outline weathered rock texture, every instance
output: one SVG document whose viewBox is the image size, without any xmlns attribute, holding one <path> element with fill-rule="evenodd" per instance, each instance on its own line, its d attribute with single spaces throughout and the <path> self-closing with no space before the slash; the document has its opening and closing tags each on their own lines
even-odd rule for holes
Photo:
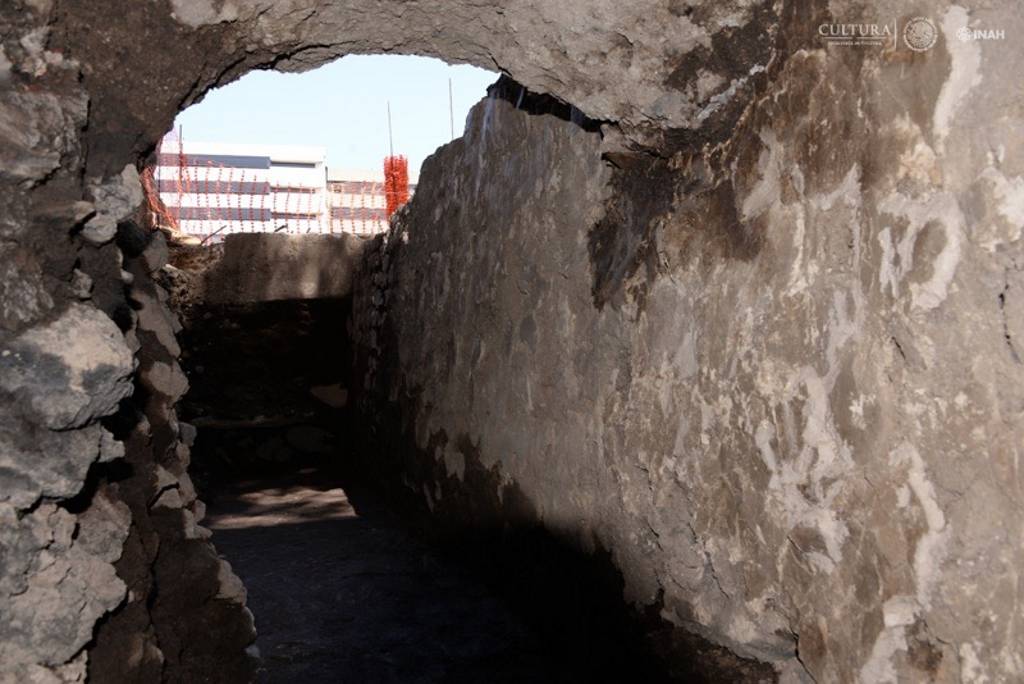
<svg viewBox="0 0 1024 684">
<path fill-rule="evenodd" d="M 610 549 L 636 604 L 659 602 L 664 618 L 740 654 L 776 664 L 785 677 L 838 681 L 1013 681 L 1024 669 L 1020 622 L 1022 391 L 1024 163 L 1018 83 L 1024 22 L 1014 3 L 766 2 L 484 2 L 169 0 L 156 2 L 15 0 L 0 5 L 0 676 L 16 681 L 81 681 L 89 658 L 119 682 L 244 677 L 243 646 L 252 635 L 235 582 L 194 525 L 202 510 L 189 492 L 181 428 L 169 408 L 186 387 L 175 363 L 174 325 L 143 267 L 122 262 L 138 241 L 123 229 L 138 202 L 137 170 L 178 109 L 254 67 L 303 69 L 351 52 L 413 52 L 502 69 L 527 87 L 576 105 L 563 114 L 604 136 L 494 101 L 478 110 L 470 136 L 434 159 L 400 231 L 381 256 L 379 320 L 359 319 L 381 397 L 394 400 L 423 456 L 407 479 L 437 505 L 520 491 L 506 515 L 530 515 L 569 538 Z M 902 21 L 931 16 L 940 32 L 927 51 L 826 46 L 816 38 L 820 22 Z M 978 42 L 955 38 L 962 26 L 1005 29 L 1007 41 Z M 128 400 L 131 355 L 136 357 L 135 396 Z"/>
<path fill-rule="evenodd" d="M 351 234 L 329 235 L 235 234 L 227 237 L 223 245 L 223 255 L 203 276 L 198 296 L 210 304 L 242 304 L 286 300 L 339 299 L 351 295 L 353 274 L 367 240 Z"/>
<path fill-rule="evenodd" d="M 89 653 L 88 673 L 91 681 L 137 682 L 168 681 L 246 681 L 253 669 L 245 650 L 255 639 L 252 614 L 244 607 L 245 591 L 238 579 L 209 543 L 210 531 L 201 525 L 205 512 L 188 472 L 194 428 L 178 420 L 174 406 L 189 387 L 178 361 L 181 351 L 174 335 L 181 330 L 177 318 L 168 308 L 168 293 L 153 280 L 165 265 L 168 253 L 161 233 L 145 234 L 130 226 L 121 226 L 119 240 L 126 257 L 124 266 L 133 281 L 127 297 L 137 321 L 133 331 L 138 362 L 137 389 L 132 402 L 124 403 L 110 424 L 127 448 L 122 469 L 100 474 L 102 491 L 127 505 L 131 513 L 131 524 L 123 553 L 115 565 L 118 575 L 130 588 L 125 601 L 97 628 Z"/>
<path fill-rule="evenodd" d="M 244 609 L 244 589 L 207 540 L 209 533 L 198 525 L 203 513 L 188 476 L 188 430 L 177 423 L 172 406 L 188 387 L 177 362 L 176 321 L 165 305 L 165 294 L 150 279 L 167 258 L 161 235 L 148 235 L 134 225 L 141 195 L 135 158 L 126 155 L 119 170 L 83 176 L 89 93 L 80 82 L 81 64 L 47 48 L 58 11 L 48 2 L 0 6 L 0 450 L 0 682 L 137 681 L 245 681 L 251 669 L 245 649 L 254 637 L 251 615 Z"/>
<path fill-rule="evenodd" d="M 497 97 L 479 104 L 464 136 L 428 159 L 415 199 L 366 264 L 376 288 L 357 291 L 355 331 L 366 353 L 368 408 L 391 402 L 417 454 L 399 467 L 437 512 L 460 517 L 494 515 L 513 527 L 532 517 L 586 547 L 608 548 L 625 578 L 627 599 L 740 654 L 775 664 L 785 681 L 1010 681 L 1024 674 L 1019 592 L 1024 375 L 1017 349 L 1021 276 L 1022 140 L 996 90 L 976 89 L 979 82 L 1008 83 L 1011 76 L 997 56 L 952 37 L 969 14 L 956 7 L 936 15 L 944 35 L 931 55 L 806 49 L 777 64 L 727 144 L 650 161 L 628 159 L 616 170 L 601 160 L 601 138 L 555 116 L 534 116 Z"/>
</svg>

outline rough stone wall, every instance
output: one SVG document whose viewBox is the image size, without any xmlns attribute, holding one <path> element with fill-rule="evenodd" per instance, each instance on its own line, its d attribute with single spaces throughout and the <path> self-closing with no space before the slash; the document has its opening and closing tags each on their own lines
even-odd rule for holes
<svg viewBox="0 0 1024 684">
<path fill-rule="evenodd" d="M 188 381 L 178 362 L 182 351 L 175 337 L 181 326 L 168 306 L 169 293 L 162 285 L 168 252 L 162 233 L 146 233 L 129 224 L 121 226 L 118 242 L 125 257 L 124 268 L 131 285 L 125 295 L 136 322 L 128 337 L 137 358 L 136 391 L 131 402 L 124 402 L 109 424 L 125 447 L 124 460 L 108 472 L 97 473 L 98 487 L 112 499 L 123 502 L 131 512 L 131 524 L 123 552 L 114 567 L 130 591 L 123 602 L 96 629 L 89 650 L 89 681 L 132 682 L 179 681 L 239 682 L 252 678 L 253 663 L 245 652 L 255 639 L 253 617 L 245 607 L 245 588 L 209 542 L 211 532 L 201 525 L 206 506 L 198 499 L 188 470 L 195 429 L 177 419 L 175 405 L 188 389 Z"/>
<path fill-rule="evenodd" d="M 529 517 L 586 548 L 608 548 L 625 578 L 627 599 L 740 654 L 775 664 L 785 682 L 1014 681 L 1024 672 L 1020 593 L 1024 369 L 1020 360 L 1024 143 L 1007 46 L 959 41 L 954 33 L 969 20 L 1012 28 L 1020 18 L 954 7 L 934 8 L 941 34 L 931 54 L 806 45 L 772 67 L 728 142 L 655 159 L 614 158 L 617 168 L 602 161 L 600 136 L 551 115 L 534 116 L 497 97 L 476 106 L 465 135 L 427 161 L 417 194 L 391 234 L 370 253 L 354 309 L 354 328 L 366 368 L 364 407 L 379 414 L 390 404 L 414 449 L 398 469 L 436 512 L 457 518 L 491 513 L 512 526 Z"/>
<path fill-rule="evenodd" d="M 211 304 L 240 304 L 282 300 L 339 299 L 351 295 L 354 268 L 358 264 L 367 239 L 350 234 L 331 235 L 239 234 L 227 236 L 223 244 L 221 255 L 206 271 L 201 282 L 195 285 L 202 290 L 192 295 Z"/>
<path fill-rule="evenodd" d="M 31 15 L 21 16 L 6 7 L 0 11 L 5 40 L 0 59 L 0 351 L 0 559 L 0 681 L 81 681 L 87 665 L 83 648 L 92 637 L 94 622 L 121 602 L 128 589 L 113 567 L 128 535 L 130 515 L 125 504 L 98 491 L 85 511 L 67 503 L 83 490 L 90 467 L 122 457 L 125 449 L 99 421 L 132 392 L 133 358 L 122 329 L 92 303 L 86 261 L 96 265 L 105 259 L 97 253 L 83 259 L 81 250 L 94 248 L 69 240 L 68 229 L 91 214 L 93 206 L 76 202 L 84 193 L 68 178 L 55 178 L 47 191 L 30 192 L 63 161 L 74 166 L 80 159 L 76 133 L 85 125 L 87 97 L 77 89 L 65 87 L 75 78 L 54 58 L 46 62 Z M 13 86 L 13 68 L 32 74 L 51 70 L 49 87 L 36 94 Z M 11 37 L 22 43 L 12 49 Z"/>
<path fill-rule="evenodd" d="M 209 533 L 197 524 L 203 515 L 188 478 L 188 428 L 177 423 L 172 406 L 188 386 L 177 364 L 176 324 L 151 276 L 167 259 L 161 236 L 139 231 L 136 213 L 142 194 L 134 159 L 127 156 L 116 173 L 86 176 L 82 133 L 88 126 L 90 96 L 80 82 L 81 65 L 47 48 L 53 9 L 48 2 L 0 6 L 0 521 L 0 682 L 155 681 L 245 681 L 250 670 L 245 648 L 253 639 L 252 617 L 244 608 L 244 589 L 207 540 Z"/>
</svg>

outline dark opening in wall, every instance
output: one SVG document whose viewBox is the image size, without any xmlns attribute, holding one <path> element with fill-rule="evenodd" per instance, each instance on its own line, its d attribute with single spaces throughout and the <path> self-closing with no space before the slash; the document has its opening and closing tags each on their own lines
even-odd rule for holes
<svg viewBox="0 0 1024 684">
<path fill-rule="evenodd" d="M 189 474 L 215 545 L 248 588 L 248 606 L 255 615 L 259 638 L 236 667 L 252 666 L 268 681 L 380 681 L 597 681 L 608 677 L 646 681 L 759 681 L 772 676 L 771 666 L 756 664 L 665 624 L 655 603 L 640 613 L 623 602 L 624 581 L 607 550 L 585 551 L 545 529 L 528 499 L 499 483 L 470 443 L 462 444 L 468 470 L 466 491 L 446 490 L 447 510 L 432 512 L 407 484 L 420 477 L 430 458 L 408 441 L 408 424 L 395 403 L 373 401 L 354 362 L 352 287 L 367 289 L 374 274 L 363 266 L 362 249 L 379 248 L 384 238 L 273 236 L 229 235 L 224 245 L 192 245 L 172 235 L 169 265 L 154 273 L 183 327 L 177 337 L 188 390 L 176 408 L 184 440 L 191 445 Z M 489 91 L 489 96 L 531 116 L 557 118 L 596 136 L 603 125 L 553 97 L 534 93 L 504 76 Z M 112 645 L 132 627 L 118 613 L 100 629 L 92 671 L 99 679 L 119 671 Z M 144 290 L 147 241 L 135 245 L 129 230 L 121 241 Z M 335 260 L 316 255 L 329 242 L 346 245 Z M 330 265 L 353 273 L 336 279 Z M 135 396 L 145 411 L 147 387 Z"/>
<path fill-rule="evenodd" d="M 207 510 L 214 543 L 248 587 L 248 606 L 256 616 L 258 676 L 268 681 L 522 682 L 661 681 L 703 682 L 771 680 L 773 671 L 664 624 L 656 604 L 640 615 L 623 602 L 623 581 L 608 552 L 586 553 L 543 528 L 527 499 L 498 483 L 468 443 L 461 446 L 468 456 L 465 492 L 448 491 L 449 513 L 437 516 L 402 481 L 426 465 L 426 456 L 404 438 L 401 415 L 383 404 L 369 417 L 348 399 L 362 378 L 352 372 L 351 297 L 224 304 L 189 298 L 189 287 L 167 282 L 185 327 L 179 337 L 190 389 L 179 405 L 179 418 L 196 428 L 190 472 Z M 186 247 L 172 261 L 187 270 L 201 248 Z M 390 464 L 406 462 L 410 472 L 390 471 Z M 249 238 L 244 236 L 228 240 L 225 250 Z"/>
</svg>

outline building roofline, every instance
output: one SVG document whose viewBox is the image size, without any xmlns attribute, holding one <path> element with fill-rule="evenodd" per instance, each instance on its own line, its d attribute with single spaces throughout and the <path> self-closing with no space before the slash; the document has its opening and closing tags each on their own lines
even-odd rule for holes
<svg viewBox="0 0 1024 684">
<path fill-rule="evenodd" d="M 328 167 L 327 172 L 327 182 L 355 181 L 362 182 L 373 182 L 384 183 L 384 178 L 383 168 L 375 170 L 367 169 L 341 168 Z M 416 185 L 418 181 L 418 174 L 414 174 L 410 173 L 409 182 L 412 185 Z"/>
<path fill-rule="evenodd" d="M 249 144 L 194 141 L 185 140 L 183 147 L 184 154 L 206 154 L 269 157 L 272 162 L 307 162 L 326 163 L 327 148 L 320 146 Z M 180 151 L 178 139 L 165 138 L 161 146 L 161 152 L 165 154 L 175 154 Z"/>
</svg>

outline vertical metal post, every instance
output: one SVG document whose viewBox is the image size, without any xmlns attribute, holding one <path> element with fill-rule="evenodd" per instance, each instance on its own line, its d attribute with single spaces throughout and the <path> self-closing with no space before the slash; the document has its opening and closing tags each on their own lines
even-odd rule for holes
<svg viewBox="0 0 1024 684">
<path fill-rule="evenodd" d="M 183 129 L 179 123 L 178 130 L 178 158 L 177 181 L 177 189 L 178 193 L 176 210 L 177 214 L 176 218 L 178 222 L 179 230 L 181 227 L 183 185 L 185 182 L 185 176 L 186 172 L 185 165 L 185 159 L 183 147 Z"/>
<path fill-rule="evenodd" d="M 394 156 L 393 146 L 392 127 L 391 114 L 390 105 L 390 101 L 387 101 L 388 128 L 389 142 L 389 156 Z"/>
<path fill-rule="evenodd" d="M 454 129 L 453 106 L 452 84 L 452 80 L 449 76 L 448 82 L 449 98 L 449 103 L 450 125 L 451 140 L 454 140 Z"/>
</svg>

